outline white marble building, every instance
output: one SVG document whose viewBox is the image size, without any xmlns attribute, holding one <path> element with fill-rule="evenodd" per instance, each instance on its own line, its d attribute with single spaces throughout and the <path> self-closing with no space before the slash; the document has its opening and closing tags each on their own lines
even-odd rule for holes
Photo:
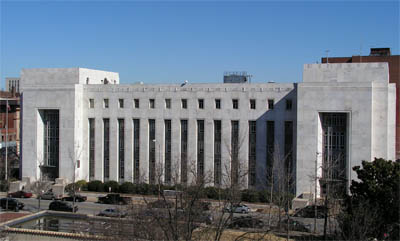
<svg viewBox="0 0 400 241">
<path fill-rule="evenodd" d="M 318 64 L 304 65 L 303 83 L 244 83 L 196 84 L 188 83 L 182 86 L 174 84 L 119 84 L 119 77 L 117 73 L 78 68 L 56 69 L 23 69 L 21 75 L 22 109 L 22 176 L 38 179 L 42 172 L 53 178 L 59 177 L 73 181 L 75 164 L 75 179 L 128 181 L 135 182 L 151 182 L 157 179 L 157 170 L 162 169 L 161 177 L 164 182 L 183 182 L 192 180 L 195 176 L 189 170 L 195 169 L 197 174 L 210 177 L 211 185 L 223 185 L 233 179 L 244 187 L 261 186 L 266 183 L 265 176 L 274 153 L 289 160 L 295 177 L 295 190 L 297 194 L 310 191 L 311 184 L 309 175 L 315 171 L 315 159 L 322 167 L 326 155 L 341 161 L 340 168 L 346 171 L 338 174 L 345 182 L 354 177 L 350 167 L 375 157 L 393 159 L 395 154 L 395 86 L 388 83 L 388 67 L 386 63 L 357 64 Z M 246 174 L 240 180 L 236 180 L 237 169 Z M 318 168 L 319 176 L 323 175 L 322 168 Z"/>
</svg>

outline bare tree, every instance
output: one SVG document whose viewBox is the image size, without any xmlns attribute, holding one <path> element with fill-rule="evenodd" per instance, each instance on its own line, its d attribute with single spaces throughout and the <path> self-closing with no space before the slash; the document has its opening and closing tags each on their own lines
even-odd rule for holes
<svg viewBox="0 0 400 241">
<path fill-rule="evenodd" d="M 50 190 L 52 186 L 52 182 L 51 182 L 46 174 L 44 174 L 43 167 L 43 161 L 38 164 L 40 174 L 39 175 L 39 179 L 34 182 L 31 186 L 30 188 L 33 193 L 37 196 L 38 200 L 38 211 L 40 211 L 40 209 L 42 194 Z"/>
<path fill-rule="evenodd" d="M 67 190 L 70 196 L 71 195 L 72 196 L 73 204 L 73 212 L 75 212 L 76 194 L 78 190 L 79 192 L 79 188 L 76 184 L 76 178 L 78 170 L 79 170 L 81 153 L 82 153 L 82 149 L 80 147 L 79 143 L 75 143 L 74 146 L 73 150 L 69 149 L 69 152 L 68 152 L 72 170 L 73 170 L 72 178 L 70 188 Z"/>
</svg>

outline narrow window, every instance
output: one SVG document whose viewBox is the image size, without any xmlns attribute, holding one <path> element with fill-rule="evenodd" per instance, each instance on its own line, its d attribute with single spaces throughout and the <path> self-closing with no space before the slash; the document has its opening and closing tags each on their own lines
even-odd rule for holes
<svg viewBox="0 0 400 241">
<path fill-rule="evenodd" d="M 272 99 L 268 99 L 268 109 L 272 110 L 273 108 L 274 110 L 274 100 Z"/>
<path fill-rule="evenodd" d="M 156 162 L 156 152 L 155 133 L 155 121 L 154 119 L 150 119 L 148 120 L 149 132 L 149 175 L 150 183 L 153 184 L 155 183 L 156 173 L 155 174 Z"/>
<path fill-rule="evenodd" d="M 118 149 L 119 167 L 119 176 L 120 182 L 123 181 L 124 177 L 125 167 L 124 157 L 125 153 L 124 138 L 124 130 L 125 132 L 124 123 L 124 119 L 118 119 L 118 130 L 119 128 L 118 135 Z"/>
<path fill-rule="evenodd" d="M 256 121 L 249 121 L 249 169 L 249 185 L 254 186 L 255 186 L 256 182 L 256 145 L 256 137 L 257 129 L 256 131 L 257 124 L 256 126 Z"/>
<path fill-rule="evenodd" d="M 109 108 L 109 99 L 104 99 L 103 102 L 103 107 L 105 108 Z"/>
<path fill-rule="evenodd" d="M 221 120 L 214 120 L 214 184 L 217 186 L 221 185 L 222 170 L 221 161 L 221 155 L 222 127 Z"/>
<path fill-rule="evenodd" d="M 106 119 L 103 119 L 103 131 L 104 129 L 103 138 L 104 142 L 103 146 L 103 150 L 104 172 L 104 176 L 105 180 L 108 180 L 109 176 L 110 167 L 109 158 L 110 144 L 109 146 L 110 136 L 110 123 L 108 118 L 104 118 Z"/>
<path fill-rule="evenodd" d="M 182 183 L 186 183 L 187 181 L 187 168 L 188 148 L 188 121 L 186 120 L 181 120 L 181 181 Z"/>
<path fill-rule="evenodd" d="M 238 99 L 233 99 L 232 101 L 233 109 L 238 109 L 239 107 Z"/>
<path fill-rule="evenodd" d="M 170 109 L 171 107 L 171 99 L 165 99 L 165 105 L 166 109 Z"/>
<path fill-rule="evenodd" d="M 256 100 L 254 99 L 250 99 L 250 109 L 256 109 Z"/>
<path fill-rule="evenodd" d="M 187 109 L 187 99 L 181 99 L 182 110 L 183 109 Z"/>
<path fill-rule="evenodd" d="M 171 120 L 165 120 L 164 122 L 164 126 L 165 132 L 164 134 L 165 136 L 165 181 L 167 183 L 171 183 L 171 178 L 172 168 L 171 164 L 172 154 L 171 156 L 172 150 L 172 131 Z"/>
<path fill-rule="evenodd" d="M 95 176 L 95 119 L 93 118 L 89 118 L 89 178 L 90 180 L 94 180 Z"/>
<path fill-rule="evenodd" d="M 155 100 L 154 99 L 150 99 L 149 102 L 149 108 L 154 109 L 155 107 Z"/>
<path fill-rule="evenodd" d="M 94 108 L 94 99 L 89 99 L 89 108 Z"/>
<path fill-rule="evenodd" d="M 215 99 L 215 108 L 217 109 L 221 109 L 221 100 L 219 99 Z"/>
<path fill-rule="evenodd" d="M 199 99 L 198 102 L 198 108 L 200 109 L 204 109 L 204 99 Z"/>
<path fill-rule="evenodd" d="M 139 104 L 139 102 L 140 104 L 139 99 L 134 99 L 134 108 L 137 109 L 140 107 Z"/>
<path fill-rule="evenodd" d="M 274 158 L 274 151 L 275 153 L 274 146 L 275 141 L 274 138 L 275 128 L 274 121 L 267 121 L 266 126 L 267 126 L 266 131 L 266 148 L 267 154 L 266 152 L 267 161 L 266 159 L 267 173 L 267 181 L 270 183 L 272 183 L 273 179 L 273 175 L 272 171 L 274 163 L 273 156 Z"/>
<path fill-rule="evenodd" d="M 119 99 L 119 103 L 118 101 L 119 105 L 119 108 L 124 108 L 124 99 Z"/>
<path fill-rule="evenodd" d="M 197 170 L 198 180 L 202 180 L 202 179 L 204 175 L 204 158 L 205 154 L 204 141 L 205 141 L 204 136 L 205 128 L 204 124 L 204 120 L 197 120 Z"/>
<path fill-rule="evenodd" d="M 139 161 L 140 149 L 140 120 L 138 119 L 133 119 L 133 141 L 134 139 L 133 146 L 133 150 L 134 170 L 134 179 L 135 183 L 139 183 L 140 179 L 139 177 L 140 173 L 139 167 L 140 167 Z"/>
<path fill-rule="evenodd" d="M 239 179 L 239 159 L 238 161 L 239 155 L 239 121 L 235 120 L 236 121 L 231 121 L 231 174 L 232 182 L 233 184 L 237 184 Z"/>
<path fill-rule="evenodd" d="M 286 110 L 292 110 L 292 100 L 290 99 L 286 99 Z"/>
</svg>

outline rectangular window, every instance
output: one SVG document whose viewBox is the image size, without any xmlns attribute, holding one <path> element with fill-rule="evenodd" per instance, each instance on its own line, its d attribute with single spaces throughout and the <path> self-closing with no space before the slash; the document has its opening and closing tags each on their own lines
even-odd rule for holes
<svg viewBox="0 0 400 241">
<path fill-rule="evenodd" d="M 215 108 L 217 109 L 221 109 L 221 100 L 219 99 L 215 99 Z"/>
<path fill-rule="evenodd" d="M 171 177 L 172 169 L 171 162 L 172 142 L 172 129 L 171 120 L 165 120 L 164 123 L 165 134 L 164 132 L 165 137 L 165 182 L 167 183 L 171 183 Z"/>
<path fill-rule="evenodd" d="M 124 108 L 124 99 L 120 99 L 118 100 L 119 106 L 119 108 Z"/>
<path fill-rule="evenodd" d="M 222 134 L 222 127 L 221 120 L 214 120 L 214 184 L 217 186 L 221 185 L 222 174 L 221 157 L 221 150 L 222 144 L 221 146 Z"/>
<path fill-rule="evenodd" d="M 49 178 L 53 180 L 59 176 L 59 110 L 41 110 L 40 113 L 42 117 L 43 125 L 43 149 L 44 147 L 43 154 L 43 164 L 46 168 L 42 171 L 49 176 Z"/>
<path fill-rule="evenodd" d="M 89 99 L 89 108 L 92 108 L 90 109 L 94 108 L 94 99 Z"/>
<path fill-rule="evenodd" d="M 286 110 L 292 110 L 292 100 L 290 99 L 286 99 Z"/>
<path fill-rule="evenodd" d="M 150 183 L 153 184 L 155 183 L 156 179 L 155 175 L 156 175 L 155 171 L 156 167 L 156 154 L 155 131 L 155 121 L 154 119 L 150 119 L 148 120 L 149 132 L 149 175 Z"/>
<path fill-rule="evenodd" d="M 285 130 L 284 128 L 285 142 L 284 151 L 286 159 L 285 167 L 288 172 L 291 173 L 291 171 L 293 168 L 293 164 L 292 160 L 293 156 L 293 122 L 291 121 L 285 121 Z"/>
<path fill-rule="evenodd" d="M 239 159 L 238 161 L 239 153 L 239 121 L 233 120 L 235 121 L 231 121 L 231 177 L 233 185 L 238 183 L 239 173 Z"/>
<path fill-rule="evenodd" d="M 273 110 L 274 108 L 274 100 L 272 99 L 268 99 L 268 109 Z"/>
<path fill-rule="evenodd" d="M 199 99 L 198 102 L 198 108 L 200 109 L 204 109 L 204 99 Z"/>
<path fill-rule="evenodd" d="M 109 142 L 110 144 L 110 122 L 108 118 L 104 118 L 103 121 L 103 131 L 104 129 L 103 138 L 104 142 L 103 151 L 104 171 L 104 177 L 106 180 L 104 181 L 108 180 L 110 171 L 109 155 L 110 147 Z"/>
<path fill-rule="evenodd" d="M 166 109 L 170 109 L 171 107 L 171 99 L 165 99 L 165 105 Z"/>
<path fill-rule="evenodd" d="M 95 176 L 95 119 L 93 118 L 89 118 L 89 178 L 90 180 L 94 180 Z"/>
<path fill-rule="evenodd" d="M 133 119 L 133 149 L 134 171 L 133 175 L 135 184 L 136 183 L 139 183 L 140 179 L 140 165 L 139 161 L 140 151 L 140 120 L 138 119 Z"/>
<path fill-rule="evenodd" d="M 266 139 L 267 147 L 266 145 L 267 157 L 266 163 L 267 169 L 267 178 L 268 182 L 271 182 L 273 177 L 272 174 L 272 170 L 274 163 L 273 156 L 274 158 L 274 131 L 275 127 L 274 125 L 274 121 L 267 121 L 266 126 L 267 124 L 266 133 Z"/>
<path fill-rule="evenodd" d="M 187 109 L 187 99 L 181 99 L 181 103 L 182 109 Z"/>
<path fill-rule="evenodd" d="M 155 99 L 149 99 L 149 108 L 154 109 L 155 107 Z"/>
<path fill-rule="evenodd" d="M 256 121 L 249 121 L 249 169 L 249 185 L 251 186 L 255 186 L 256 182 L 256 146 L 257 146 L 256 142 L 257 126 Z"/>
<path fill-rule="evenodd" d="M 124 119 L 118 119 L 118 130 L 119 128 L 118 135 L 118 149 L 119 167 L 119 177 L 121 182 L 124 177 L 125 166 L 124 159 L 125 150 L 124 141 L 124 130 L 125 132 L 124 123 Z"/>
<path fill-rule="evenodd" d="M 256 109 L 256 100 L 254 99 L 250 99 L 250 109 Z"/>
<path fill-rule="evenodd" d="M 233 99 L 232 102 L 233 109 L 238 109 L 239 107 L 239 103 L 238 99 Z"/>
<path fill-rule="evenodd" d="M 203 180 L 202 179 L 204 175 L 204 150 L 205 152 L 204 143 L 204 133 L 205 131 L 204 120 L 197 120 L 197 173 L 199 180 Z"/>
<path fill-rule="evenodd" d="M 186 120 L 181 120 L 181 181 L 182 183 L 186 183 L 187 181 L 187 168 L 188 148 L 188 121 Z"/>
<path fill-rule="evenodd" d="M 104 99 L 103 102 L 103 107 L 105 108 L 109 108 L 109 99 Z"/>
<path fill-rule="evenodd" d="M 139 99 L 134 99 L 134 107 L 135 109 L 139 109 L 140 106 L 139 105 L 140 101 L 139 103 Z"/>
</svg>

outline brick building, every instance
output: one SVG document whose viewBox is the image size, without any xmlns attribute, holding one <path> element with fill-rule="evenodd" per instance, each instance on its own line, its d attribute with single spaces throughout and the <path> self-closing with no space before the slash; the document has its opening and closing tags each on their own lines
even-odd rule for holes
<svg viewBox="0 0 400 241">
<path fill-rule="evenodd" d="M 328 62 L 326 57 L 321 59 L 322 63 L 356 63 L 383 62 L 387 62 L 389 67 L 389 83 L 396 83 L 396 146 L 396 159 L 400 159 L 400 111 L 399 113 L 400 105 L 400 55 L 391 55 L 390 48 L 371 48 L 369 56 L 362 56 L 340 57 L 328 57 Z"/>
</svg>

